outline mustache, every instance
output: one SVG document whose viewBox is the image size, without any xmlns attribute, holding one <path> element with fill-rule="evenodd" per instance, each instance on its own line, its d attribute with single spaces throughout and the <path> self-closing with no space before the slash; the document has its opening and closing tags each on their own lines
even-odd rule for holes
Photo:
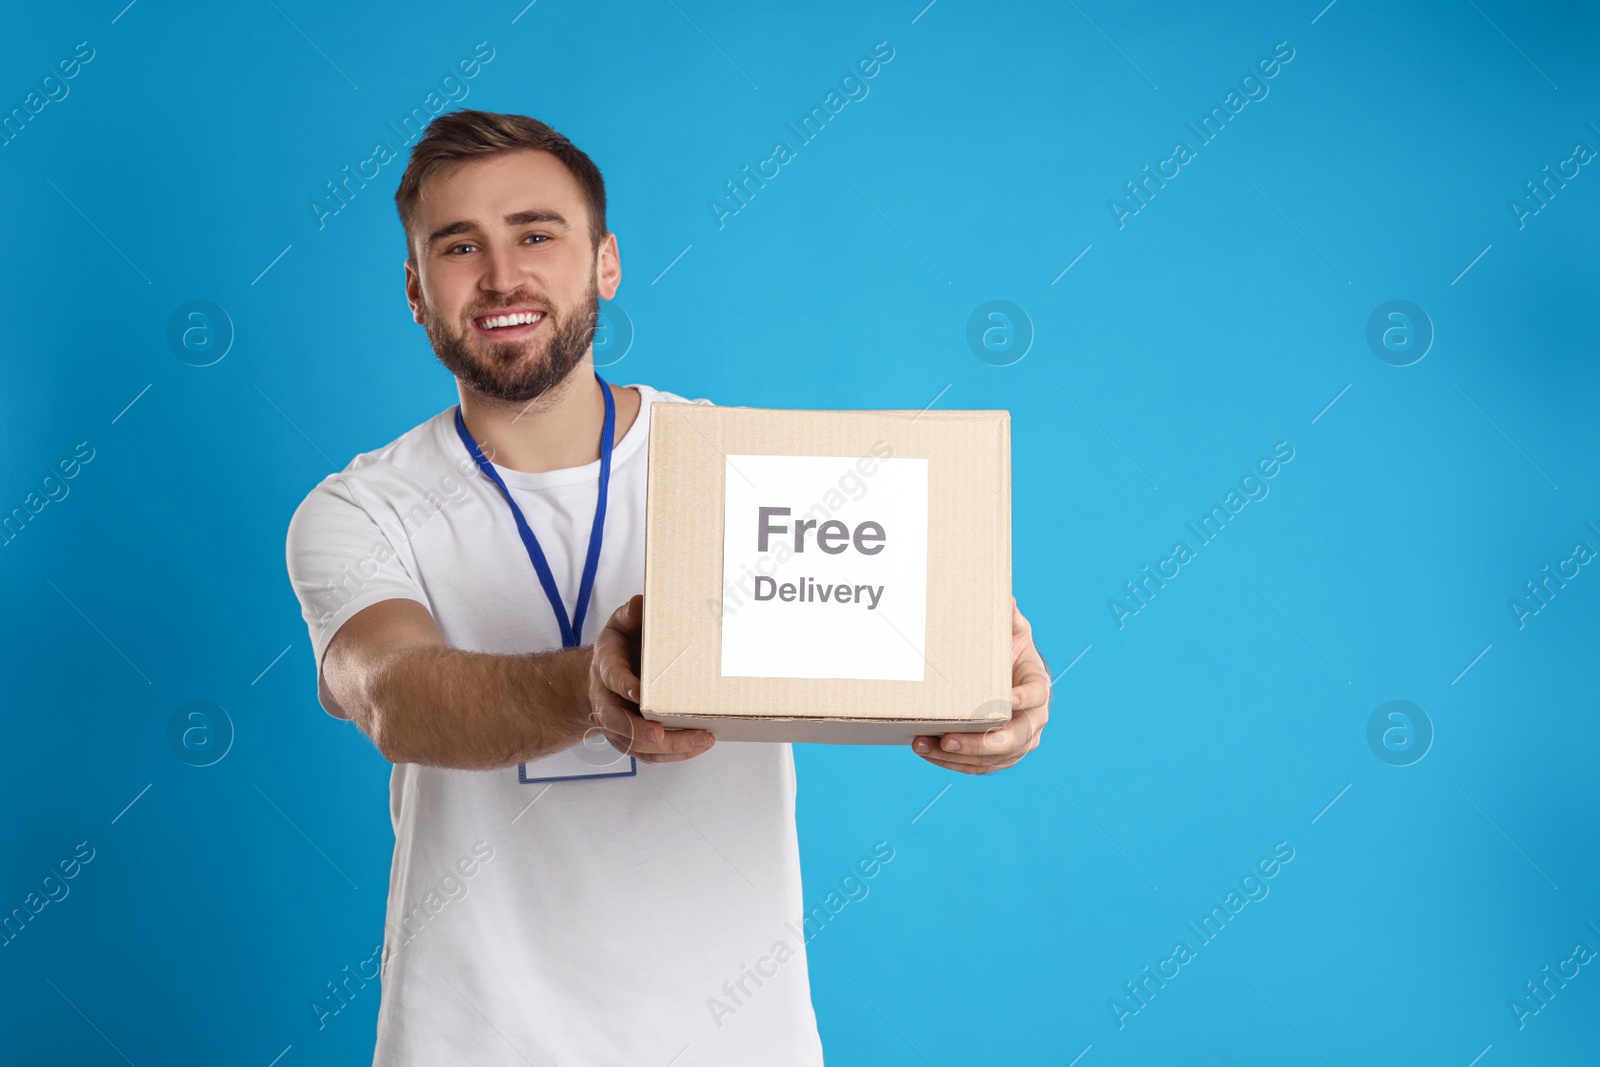
<svg viewBox="0 0 1600 1067">
<path fill-rule="evenodd" d="M 549 302 L 536 299 L 520 290 L 509 294 L 491 303 L 478 303 L 470 305 L 464 310 L 465 317 L 470 319 L 496 311 L 517 307 L 530 308 L 551 315 L 553 310 Z"/>
</svg>

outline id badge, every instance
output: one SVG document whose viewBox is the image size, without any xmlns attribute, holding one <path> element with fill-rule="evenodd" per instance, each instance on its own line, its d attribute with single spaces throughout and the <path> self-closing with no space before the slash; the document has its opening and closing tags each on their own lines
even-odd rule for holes
<svg viewBox="0 0 1600 1067">
<path fill-rule="evenodd" d="M 526 784 L 573 780 L 630 777 L 637 775 L 637 761 L 635 757 L 619 753 L 602 734 L 596 733 L 566 750 L 532 761 L 519 764 L 519 783 Z"/>
</svg>

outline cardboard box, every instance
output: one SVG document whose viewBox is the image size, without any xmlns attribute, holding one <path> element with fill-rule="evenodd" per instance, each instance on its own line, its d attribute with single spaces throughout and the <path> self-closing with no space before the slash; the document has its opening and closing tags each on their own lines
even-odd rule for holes
<svg viewBox="0 0 1600 1067">
<path fill-rule="evenodd" d="M 722 739 L 900 745 L 919 735 L 988 730 L 1011 717 L 1011 544 L 1009 412 L 1003 411 L 794 411 L 663 403 L 651 408 L 640 711 L 644 716 L 672 727 L 703 727 Z"/>
</svg>

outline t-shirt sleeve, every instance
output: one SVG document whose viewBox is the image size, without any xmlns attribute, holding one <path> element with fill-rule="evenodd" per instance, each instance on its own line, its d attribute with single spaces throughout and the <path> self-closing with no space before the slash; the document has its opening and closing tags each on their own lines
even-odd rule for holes
<svg viewBox="0 0 1600 1067">
<path fill-rule="evenodd" d="M 324 654 L 335 633 L 347 620 L 365 608 L 387 599 L 406 598 L 429 606 L 425 592 L 407 565 L 410 555 L 396 550 L 394 539 L 360 503 L 360 489 L 347 472 L 326 477 L 297 507 L 289 526 L 286 548 L 288 573 L 312 642 L 319 701 L 327 712 L 341 716 L 323 680 L 322 667 Z"/>
<path fill-rule="evenodd" d="M 675 393 L 652 389 L 653 395 L 653 402 L 664 402 L 683 403 L 713 406 L 713 401 L 707 398 L 689 398 Z M 642 388 L 636 383 L 633 388 Z"/>
</svg>

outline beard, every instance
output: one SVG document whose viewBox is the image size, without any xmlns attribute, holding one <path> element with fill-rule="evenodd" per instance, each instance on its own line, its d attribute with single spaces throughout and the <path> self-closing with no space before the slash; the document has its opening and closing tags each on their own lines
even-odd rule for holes
<svg viewBox="0 0 1600 1067">
<path fill-rule="evenodd" d="M 489 306 L 474 305 L 465 310 L 466 325 L 454 330 L 430 303 L 423 302 L 424 329 L 438 359 L 454 377 L 477 392 L 494 399 L 518 404 L 533 401 L 564 380 L 591 349 L 599 313 L 596 271 L 592 271 L 587 293 L 570 311 L 544 307 L 546 335 L 522 341 L 497 343 L 478 337 L 470 320 L 503 308 L 544 306 L 521 289 L 505 295 L 505 299 Z"/>
</svg>

